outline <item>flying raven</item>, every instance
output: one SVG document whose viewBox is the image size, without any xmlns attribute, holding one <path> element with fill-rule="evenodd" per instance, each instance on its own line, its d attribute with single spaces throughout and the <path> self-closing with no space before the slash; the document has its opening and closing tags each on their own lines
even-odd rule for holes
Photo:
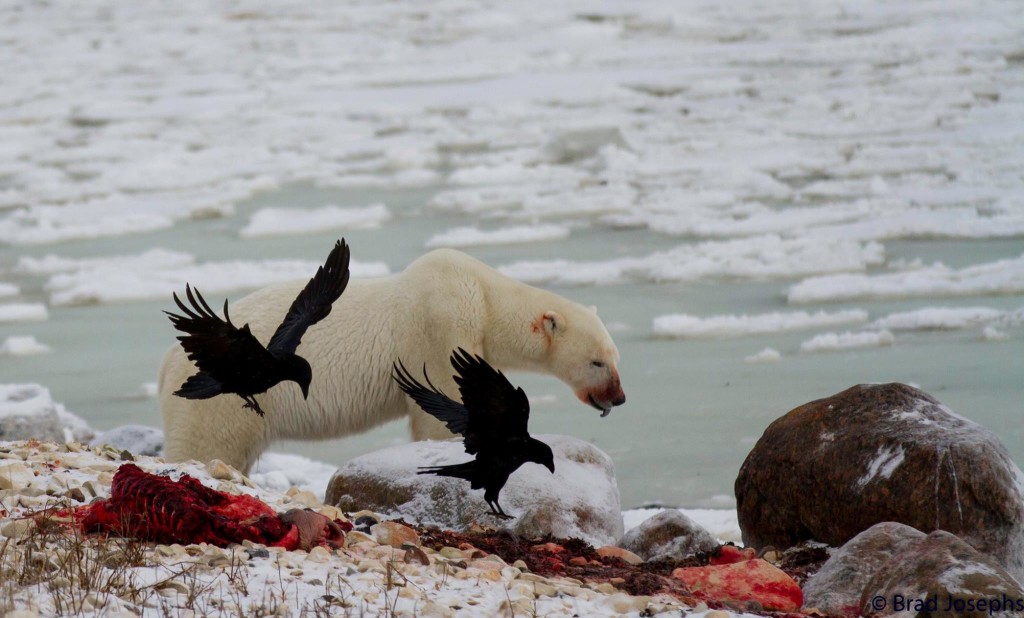
<svg viewBox="0 0 1024 618">
<path fill-rule="evenodd" d="M 484 497 L 493 515 L 510 520 L 498 502 L 499 493 L 512 473 L 527 461 L 542 464 L 554 473 L 553 452 L 549 446 L 528 434 L 529 403 L 523 388 L 515 388 L 504 375 L 481 358 L 458 348 L 451 356 L 450 361 L 458 375 L 453 376 L 459 388 L 462 403 L 453 400 L 433 386 L 424 368 L 425 386 L 413 378 L 400 360 L 393 367 L 393 377 L 402 389 L 426 412 L 445 423 L 451 432 L 463 435 L 466 453 L 477 456 L 474 460 L 459 464 L 431 467 L 421 467 L 418 473 L 461 478 L 469 481 L 473 489 L 485 488 Z"/>
<path fill-rule="evenodd" d="M 343 293 L 349 280 L 349 248 L 343 239 L 336 243 L 325 262 L 297 296 L 265 348 L 255 337 L 247 324 L 239 328 L 232 324 L 228 312 L 228 301 L 224 301 L 224 320 L 216 315 L 199 292 L 186 285 L 186 295 L 193 308 L 188 307 L 173 293 L 174 300 L 185 316 L 165 311 L 176 329 L 187 334 L 177 337 L 188 356 L 198 367 L 199 372 L 189 377 L 174 394 L 189 399 L 207 399 L 222 394 L 235 393 L 245 401 L 243 408 L 253 409 L 260 417 L 265 414 L 254 396 L 285 380 L 295 381 L 302 389 L 303 397 L 307 399 L 312 373 L 309 363 L 295 352 L 306 330 L 330 314 L 333 304 Z"/>
</svg>

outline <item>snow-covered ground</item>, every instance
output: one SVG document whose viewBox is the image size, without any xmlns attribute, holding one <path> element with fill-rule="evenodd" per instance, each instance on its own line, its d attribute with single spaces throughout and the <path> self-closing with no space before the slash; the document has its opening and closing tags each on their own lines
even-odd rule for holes
<svg viewBox="0 0 1024 618">
<path fill-rule="evenodd" d="M 1020 379 L 1009 367 L 1024 351 L 1024 122 L 1024 4 L 1016 0 L 888 2 L 648 0 L 621 4 L 589 1 L 492 3 L 403 1 L 356 6 L 319 0 L 294 4 L 98 1 L 0 5 L 5 72 L 0 84 L 0 342 L 27 335 L 51 348 L 51 355 L 18 355 L 17 339 L 0 359 L 6 381 L 42 381 L 101 428 L 134 422 L 160 424 L 155 400 L 138 398 L 137 385 L 150 382 L 174 334 L 160 312 L 187 281 L 219 300 L 282 279 L 308 277 L 338 236 L 351 241 L 355 277 L 395 273 L 430 246 L 463 247 L 512 276 L 598 306 L 619 344 L 628 405 L 596 425 L 562 385 L 529 376 L 522 381 L 541 411 L 532 420 L 540 430 L 592 439 L 614 456 L 626 502 L 706 503 L 728 491 L 737 466 L 764 426 L 791 407 L 864 381 L 913 381 L 994 429 L 1018 458 L 1024 454 L 1024 430 L 1018 424 Z M 394 427 L 365 440 L 286 447 L 334 463 L 401 437 Z M 671 481 L 649 473 L 651 469 L 672 470 Z"/>
</svg>

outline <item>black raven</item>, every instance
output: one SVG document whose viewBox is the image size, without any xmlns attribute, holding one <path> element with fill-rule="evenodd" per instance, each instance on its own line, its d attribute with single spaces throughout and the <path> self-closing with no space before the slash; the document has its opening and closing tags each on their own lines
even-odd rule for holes
<svg viewBox="0 0 1024 618">
<path fill-rule="evenodd" d="M 246 323 L 239 329 L 231 323 L 228 313 L 228 301 L 224 302 L 224 320 L 216 315 L 199 292 L 186 285 L 186 295 L 193 308 L 188 307 L 173 293 L 174 300 L 185 316 L 165 311 L 176 329 L 187 334 L 177 337 L 188 356 L 198 367 L 199 372 L 189 377 L 174 394 L 189 399 L 207 399 L 222 394 L 235 393 L 245 401 L 243 408 L 253 409 L 260 417 L 265 414 L 254 396 L 285 380 L 297 381 L 306 399 L 313 372 L 309 363 L 295 352 L 306 330 L 330 314 L 333 304 L 343 293 L 349 280 L 350 249 L 343 239 L 335 244 L 326 261 L 297 296 L 265 348 L 255 337 Z"/>
<path fill-rule="evenodd" d="M 393 366 L 393 377 L 402 389 L 426 412 L 445 423 L 451 432 L 463 435 L 466 453 L 477 456 L 474 460 L 459 464 L 420 468 L 419 473 L 461 478 L 470 481 L 472 489 L 485 488 L 484 498 L 495 516 L 510 519 L 498 502 L 499 493 L 512 473 L 527 461 L 542 464 L 554 473 L 553 452 L 548 445 L 528 435 L 529 402 L 522 388 L 515 388 L 504 375 L 481 358 L 458 348 L 451 356 L 450 361 L 457 373 L 454 378 L 459 387 L 462 403 L 453 400 L 433 386 L 424 366 L 424 376 L 429 387 L 416 381 L 400 361 Z"/>
</svg>

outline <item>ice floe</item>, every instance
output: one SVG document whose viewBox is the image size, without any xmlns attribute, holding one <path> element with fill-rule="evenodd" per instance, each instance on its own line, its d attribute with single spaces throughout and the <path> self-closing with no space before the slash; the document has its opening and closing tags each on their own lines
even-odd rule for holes
<svg viewBox="0 0 1024 618">
<path fill-rule="evenodd" d="M 769 347 L 767 347 L 757 353 L 749 355 L 744 358 L 744 362 L 753 364 L 756 363 L 767 363 L 778 362 L 781 358 L 781 353 L 774 349 Z"/>
<path fill-rule="evenodd" d="M 652 330 L 654 336 L 664 338 L 691 339 L 712 339 L 782 332 L 846 324 L 867 322 L 868 312 L 858 309 L 852 309 L 830 313 L 825 311 L 810 313 L 804 311 L 790 312 L 779 312 L 751 315 L 722 315 L 703 318 L 686 314 L 675 314 L 659 316 L 654 319 Z"/>
<path fill-rule="evenodd" d="M 496 245 L 559 240 L 567 238 L 570 234 L 569 226 L 550 224 L 514 226 L 490 230 L 484 230 L 471 226 L 455 228 L 433 236 L 425 242 L 425 247 L 429 248 L 446 247 L 456 248 L 486 245 Z"/>
<path fill-rule="evenodd" d="M 13 335 L 6 338 L 0 345 L 0 356 L 27 356 L 47 353 L 51 351 L 50 347 L 37 341 L 32 335 Z"/>
<path fill-rule="evenodd" d="M 0 305 L 0 323 L 9 322 L 16 322 L 37 321 L 46 320 L 48 317 L 47 307 L 43 304 L 39 303 L 6 303 Z"/>
<path fill-rule="evenodd" d="M 287 208 L 264 208 L 253 213 L 248 224 L 239 232 L 242 238 L 255 238 L 269 236 L 296 235 L 335 230 L 376 228 L 391 219 L 391 213 L 384 204 L 372 204 L 364 207 L 342 207 L 331 205 L 313 209 Z"/>
<path fill-rule="evenodd" d="M 680 246 L 643 257 L 631 257 L 600 261 L 574 261 L 566 260 L 522 261 L 500 267 L 500 272 L 528 283 L 571 285 L 605 285 L 632 280 L 660 282 L 671 281 L 691 281 L 709 278 L 738 278 L 761 279 L 805 276 L 811 274 L 862 270 L 884 260 L 884 250 L 880 244 L 806 238 L 784 239 L 773 234 L 740 240 L 712 241 Z"/>
<path fill-rule="evenodd" d="M 928 307 L 920 309 L 890 314 L 870 323 L 869 328 L 895 330 L 952 330 L 976 327 L 1010 315 L 1012 313 L 986 307 Z"/>
<path fill-rule="evenodd" d="M 817 352 L 864 348 L 881 347 L 892 345 L 895 340 L 894 334 L 887 330 L 879 331 L 828 333 L 819 334 L 800 344 L 800 352 Z"/>
<path fill-rule="evenodd" d="M 309 278 L 320 264 L 310 260 L 278 260 L 226 261 L 198 263 L 191 254 L 160 249 L 152 249 L 141 254 L 95 258 L 72 259 L 51 255 L 40 258 L 22 257 L 14 268 L 18 272 L 38 275 L 49 274 L 45 287 L 50 293 L 50 302 L 55 306 L 118 302 L 170 298 L 171 292 L 181 292 L 187 282 L 207 294 L 259 287 L 278 282 Z M 354 277 L 381 276 L 388 274 L 389 270 L 384 263 L 352 262 L 350 268 Z"/>
<path fill-rule="evenodd" d="M 859 274 L 837 274 L 809 278 L 790 287 L 787 293 L 787 300 L 793 304 L 845 301 L 860 299 L 875 299 L 954 296 L 970 296 L 990 294 L 1024 294 L 1024 255 L 1016 258 L 1006 259 L 955 269 L 940 263 L 902 271 L 875 275 Z"/>
</svg>

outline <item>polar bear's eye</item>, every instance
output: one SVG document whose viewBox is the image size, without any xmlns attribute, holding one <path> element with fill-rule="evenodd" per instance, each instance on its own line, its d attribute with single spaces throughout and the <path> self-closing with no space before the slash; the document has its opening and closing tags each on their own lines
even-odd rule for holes
<svg viewBox="0 0 1024 618">
<path fill-rule="evenodd" d="M 591 362 L 591 366 L 597 368 L 602 368 L 606 367 L 604 362 L 595 360 Z"/>
</svg>

